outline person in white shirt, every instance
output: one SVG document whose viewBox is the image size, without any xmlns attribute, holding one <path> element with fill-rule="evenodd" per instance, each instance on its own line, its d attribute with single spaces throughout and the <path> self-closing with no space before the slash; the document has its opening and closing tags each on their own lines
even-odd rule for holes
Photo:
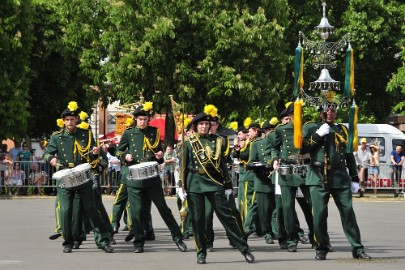
<svg viewBox="0 0 405 270">
<path fill-rule="evenodd" d="M 119 185 L 118 181 L 121 168 L 120 160 L 114 155 L 116 148 L 114 145 L 110 145 L 107 150 L 108 166 L 108 173 L 109 173 L 108 177 L 109 181 L 109 185 L 111 185 L 111 195 L 115 195 L 116 193 L 117 185 Z"/>
<path fill-rule="evenodd" d="M 367 149 L 367 139 L 363 137 L 360 141 L 361 145 L 357 152 L 353 152 L 355 157 L 358 170 L 358 174 L 360 182 L 361 189 L 360 190 L 360 197 L 364 197 L 364 184 L 367 180 L 368 174 L 368 170 L 369 162 L 371 155 L 369 151 Z"/>
</svg>

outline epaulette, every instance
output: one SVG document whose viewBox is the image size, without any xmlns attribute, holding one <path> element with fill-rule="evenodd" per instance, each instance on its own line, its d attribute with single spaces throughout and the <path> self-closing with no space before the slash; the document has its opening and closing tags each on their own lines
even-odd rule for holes
<svg viewBox="0 0 405 270">
<path fill-rule="evenodd" d="M 316 123 L 314 121 L 308 121 L 303 124 L 306 125 L 304 124 Z"/>
<path fill-rule="evenodd" d="M 62 133 L 63 131 L 63 129 L 56 131 L 52 133 L 52 136 L 58 134 Z"/>
<path fill-rule="evenodd" d="M 126 129 L 127 130 L 135 128 L 132 126 L 128 126 Z"/>
<path fill-rule="evenodd" d="M 263 138 L 261 137 L 256 138 L 253 142 L 257 142 L 263 140 Z"/>
<path fill-rule="evenodd" d="M 283 126 L 289 123 L 290 122 L 285 122 L 287 123 L 280 123 L 280 124 L 275 127 L 277 128 Z"/>
</svg>

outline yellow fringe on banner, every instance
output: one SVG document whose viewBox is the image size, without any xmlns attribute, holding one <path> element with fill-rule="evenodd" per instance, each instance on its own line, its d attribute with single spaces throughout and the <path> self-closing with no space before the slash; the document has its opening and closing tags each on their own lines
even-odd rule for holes
<svg viewBox="0 0 405 270">
<path fill-rule="evenodd" d="M 354 129 L 353 131 L 354 135 L 353 142 L 353 150 L 355 153 L 358 149 L 358 130 L 357 126 L 358 122 L 358 107 L 359 106 L 355 105 L 354 121 L 353 125 Z"/>
<path fill-rule="evenodd" d="M 301 149 L 302 147 L 302 108 L 303 100 L 299 100 L 297 99 L 294 103 L 294 147 L 298 149 Z"/>
<path fill-rule="evenodd" d="M 350 56 L 351 60 L 350 65 L 350 89 L 351 97 L 353 97 L 354 93 L 354 51 L 351 47 Z"/>
</svg>

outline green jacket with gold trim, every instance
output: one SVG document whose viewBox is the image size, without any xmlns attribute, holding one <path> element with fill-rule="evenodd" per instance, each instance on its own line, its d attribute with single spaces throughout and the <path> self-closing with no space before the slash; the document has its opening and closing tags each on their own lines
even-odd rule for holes
<svg viewBox="0 0 405 270">
<path fill-rule="evenodd" d="M 185 163 L 186 182 L 185 187 L 187 191 L 197 193 L 221 191 L 225 189 L 232 189 L 232 182 L 227 167 L 224 154 L 226 149 L 224 149 L 223 138 L 217 135 L 211 134 L 204 136 L 198 134 L 188 137 L 188 140 L 184 144 L 185 150 L 184 160 L 181 161 Z"/>
<path fill-rule="evenodd" d="M 288 164 L 293 161 L 290 158 L 290 156 L 299 154 L 301 150 L 294 147 L 294 128 L 293 123 L 289 122 L 288 123 L 279 125 L 275 129 L 274 141 L 273 145 L 271 149 L 271 160 L 281 159 L 281 165 Z M 300 186 L 305 184 L 305 178 L 301 177 L 300 175 L 296 174 L 283 175 L 279 174 L 278 182 L 280 186 L 288 186 L 295 187 Z"/>
<path fill-rule="evenodd" d="M 254 190 L 258 192 L 269 193 L 273 191 L 273 185 L 264 168 L 263 169 L 263 170 L 252 171 L 254 172 Z M 250 156 L 249 163 L 260 162 L 264 163 L 265 161 L 265 151 L 267 143 L 265 138 L 257 138 L 257 139 L 253 141 L 250 150 Z"/>
<path fill-rule="evenodd" d="M 250 154 L 251 142 L 248 140 L 246 140 L 246 143 L 244 147 L 238 151 L 234 150 L 233 149 L 232 156 L 233 158 L 237 158 L 239 161 L 239 182 L 254 182 L 254 174 L 251 170 L 247 170 L 247 165 L 249 162 Z"/>
<path fill-rule="evenodd" d="M 124 131 L 119 144 L 117 147 L 115 154 L 120 160 L 123 166 L 129 166 L 145 162 L 152 161 L 157 161 L 158 163 L 162 163 L 163 159 L 157 160 L 154 154 L 157 152 L 163 151 L 160 140 L 160 134 L 158 129 L 154 127 L 148 126 L 143 129 L 136 127 L 130 127 Z M 126 181 L 127 186 L 141 187 L 146 184 L 146 180 L 131 181 L 131 183 L 122 176 L 121 180 Z M 127 154 L 131 154 L 133 158 L 132 162 L 128 162 L 124 159 Z M 155 179 L 161 181 L 159 176 Z M 153 184 L 152 181 L 150 181 L 150 184 Z M 125 173 L 126 169 L 123 168 Z"/>
<path fill-rule="evenodd" d="M 303 127 L 303 153 L 310 153 L 311 163 L 309 171 L 306 178 L 306 185 L 322 185 L 323 170 L 324 162 L 324 153 L 326 148 L 327 154 L 327 163 L 330 169 L 328 170 L 329 176 L 329 186 L 332 188 L 351 188 L 351 178 L 358 178 L 355 160 L 353 153 L 346 153 L 346 145 L 348 137 L 348 131 L 345 125 L 339 124 L 335 124 L 331 125 L 329 134 L 321 138 L 316 132 L 322 124 L 321 122 L 308 122 Z"/>
</svg>

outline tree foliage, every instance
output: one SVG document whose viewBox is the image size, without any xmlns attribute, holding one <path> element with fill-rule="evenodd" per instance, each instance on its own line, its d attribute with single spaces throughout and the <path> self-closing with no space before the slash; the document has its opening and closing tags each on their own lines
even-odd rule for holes
<svg viewBox="0 0 405 270">
<path fill-rule="evenodd" d="M 1 78 L 0 83 L 0 128 L 0 138 L 16 137 L 18 139 L 24 136 L 27 128 L 29 114 L 28 107 L 30 100 L 28 93 L 30 78 L 30 72 L 29 59 L 33 36 L 31 24 L 32 19 L 31 4 L 29 0 L 4 0 L 0 6 L 0 74 Z"/>
</svg>

